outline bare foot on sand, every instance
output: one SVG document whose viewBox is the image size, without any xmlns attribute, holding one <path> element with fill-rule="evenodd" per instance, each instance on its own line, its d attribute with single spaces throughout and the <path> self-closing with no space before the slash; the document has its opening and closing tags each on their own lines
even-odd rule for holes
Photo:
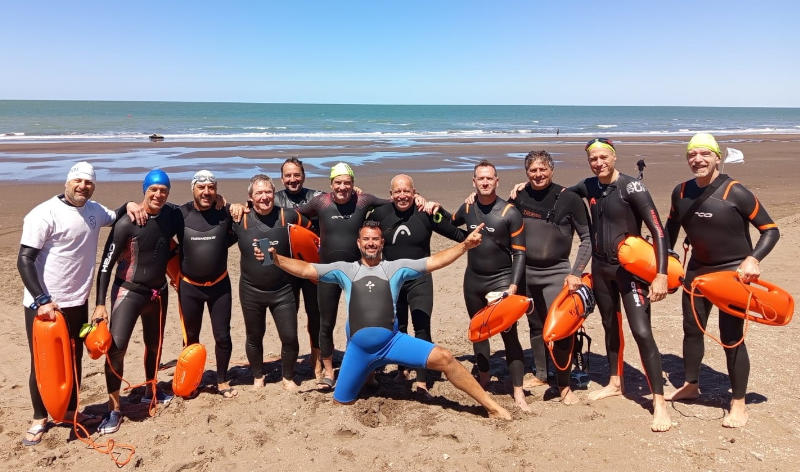
<svg viewBox="0 0 800 472">
<path fill-rule="evenodd" d="M 432 396 L 428 390 L 426 382 L 414 382 L 412 389 L 413 390 L 417 393 L 427 398 L 432 398 Z"/>
<path fill-rule="evenodd" d="M 563 404 L 568 406 L 573 405 L 579 403 L 579 399 L 571 389 L 569 386 L 568 386 L 561 389 L 560 393 L 561 401 Z"/>
<path fill-rule="evenodd" d="M 239 393 L 234 387 L 230 386 L 229 382 L 217 383 L 217 391 L 223 398 L 227 399 L 231 399 L 237 397 Z"/>
<path fill-rule="evenodd" d="M 611 376 L 608 385 L 598 390 L 591 392 L 588 396 L 588 401 L 595 401 L 609 397 L 622 395 L 623 393 L 621 386 L 621 380 L 619 376 Z"/>
<path fill-rule="evenodd" d="M 535 376 L 524 380 L 522 388 L 526 390 L 532 390 L 535 388 L 543 386 L 548 386 L 549 384 Z"/>
<path fill-rule="evenodd" d="M 666 432 L 671 428 L 672 424 L 666 402 L 663 395 L 657 395 L 653 394 L 653 404 L 654 408 L 653 421 L 650 429 L 654 432 Z"/>
<path fill-rule="evenodd" d="M 310 353 L 309 360 L 314 372 L 315 380 L 320 380 L 323 376 L 323 371 L 324 371 L 322 363 L 320 359 L 320 348 L 312 348 Z"/>
<path fill-rule="evenodd" d="M 698 399 L 700 394 L 699 387 L 699 383 L 688 383 L 688 382 L 676 390 L 668 394 L 665 394 L 664 397 L 666 401 L 693 400 Z"/>
<path fill-rule="evenodd" d="M 532 411 L 526 401 L 524 391 L 522 387 L 518 387 L 514 386 L 513 389 L 513 395 L 515 404 L 524 412 L 530 413 Z"/>
<path fill-rule="evenodd" d="M 294 392 L 298 390 L 298 386 L 297 385 L 293 380 L 284 378 L 282 380 L 282 385 L 283 389 L 287 391 Z"/>
<path fill-rule="evenodd" d="M 258 389 L 264 387 L 265 383 L 264 381 L 264 377 L 263 376 L 259 378 L 254 378 L 254 380 L 253 385 L 254 389 Z"/>
<path fill-rule="evenodd" d="M 731 399 L 730 410 L 727 416 L 722 420 L 722 426 L 729 428 L 739 428 L 745 426 L 748 420 L 749 416 L 746 410 L 745 403 L 745 398 L 739 399 Z"/>
</svg>

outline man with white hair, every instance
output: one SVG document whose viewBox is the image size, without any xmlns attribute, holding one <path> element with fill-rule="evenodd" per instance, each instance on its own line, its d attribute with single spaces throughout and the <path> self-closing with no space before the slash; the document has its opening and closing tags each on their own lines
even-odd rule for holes
<svg viewBox="0 0 800 472">
<path fill-rule="evenodd" d="M 37 317 L 54 320 L 58 310 L 63 313 L 71 338 L 77 347 L 82 345 L 79 334 L 82 324 L 88 322 L 88 298 L 91 288 L 100 228 L 111 225 L 126 207 L 120 208 L 116 213 L 91 199 L 95 189 L 96 176 L 93 166 L 87 162 L 79 162 L 70 169 L 66 179 L 64 193 L 49 199 L 33 208 L 24 218 L 17 265 L 25 288 L 23 301 L 28 342 L 31 353 L 31 369 L 29 379 L 29 387 L 34 414 L 31 425 L 22 441 L 25 446 L 32 446 L 38 444 L 47 428 L 47 412 L 38 389 L 34 369 L 32 341 L 33 320 Z M 128 204 L 129 215 L 142 225 L 147 219 L 145 211 L 135 204 Z M 82 347 L 74 350 L 78 382 L 81 376 Z M 80 385 L 75 385 L 69 407 L 73 412 L 77 406 L 77 390 Z"/>
</svg>

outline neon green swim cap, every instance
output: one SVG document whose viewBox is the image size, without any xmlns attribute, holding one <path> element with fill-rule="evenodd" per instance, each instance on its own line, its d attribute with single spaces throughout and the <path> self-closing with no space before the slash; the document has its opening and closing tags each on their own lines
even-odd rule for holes
<svg viewBox="0 0 800 472">
<path fill-rule="evenodd" d="M 352 178 L 354 178 L 354 173 L 352 169 L 348 164 L 343 162 L 339 162 L 332 167 L 330 173 L 330 178 L 331 180 L 340 175 L 348 175 Z"/>
<path fill-rule="evenodd" d="M 708 149 L 712 151 L 716 154 L 721 157 L 721 151 L 719 146 L 715 138 L 711 134 L 707 133 L 697 133 L 692 137 L 687 146 L 687 153 L 694 149 L 699 148 L 704 148 Z"/>
</svg>

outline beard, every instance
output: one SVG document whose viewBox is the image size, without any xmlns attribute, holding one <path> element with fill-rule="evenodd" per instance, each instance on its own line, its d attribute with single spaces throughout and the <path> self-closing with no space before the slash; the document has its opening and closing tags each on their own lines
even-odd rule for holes
<svg viewBox="0 0 800 472">
<path fill-rule="evenodd" d="M 381 255 L 381 251 L 377 251 L 373 254 L 368 254 L 364 249 L 360 250 L 362 257 L 366 260 L 372 261 L 373 260 L 380 259 Z"/>
</svg>

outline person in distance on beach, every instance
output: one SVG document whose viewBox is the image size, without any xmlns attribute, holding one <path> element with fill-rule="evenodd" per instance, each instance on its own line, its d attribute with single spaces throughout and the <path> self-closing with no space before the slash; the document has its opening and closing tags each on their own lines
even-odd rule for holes
<svg viewBox="0 0 800 472">
<path fill-rule="evenodd" d="M 263 340 L 266 329 L 266 310 L 270 309 L 281 343 L 282 384 L 285 390 L 296 390 L 297 386 L 294 380 L 294 370 L 299 350 L 297 331 L 297 307 L 294 289 L 294 278 L 273 265 L 263 265 L 253 257 L 251 248 L 255 242 L 264 238 L 283 255 L 289 256 L 289 240 L 287 225 L 294 224 L 309 228 L 312 223 L 294 210 L 275 206 L 275 189 L 272 180 L 264 174 L 257 174 L 250 179 L 248 194 L 252 210 L 243 216 L 242 220 L 233 224 L 233 230 L 237 235 L 241 258 L 240 262 L 241 272 L 239 284 L 240 301 L 246 329 L 246 352 L 256 388 L 264 386 L 263 357 Z"/>
<path fill-rule="evenodd" d="M 306 177 L 303 162 L 295 156 L 285 160 L 281 167 L 281 180 L 285 189 L 275 192 L 274 205 L 283 208 L 292 209 L 309 202 L 315 197 L 324 193 L 320 191 L 309 189 L 304 187 Z M 305 279 L 295 279 L 293 290 L 296 307 L 300 306 L 300 292 L 302 291 L 304 307 L 307 317 L 307 326 L 311 347 L 310 364 L 314 371 L 315 377 L 318 381 L 322 379 L 322 365 L 320 361 L 319 333 L 320 319 L 318 300 L 317 285 Z M 315 233 L 319 234 L 318 218 L 313 218 L 311 228 Z"/>
<path fill-rule="evenodd" d="M 387 364 L 398 363 L 415 368 L 425 368 L 442 371 L 455 386 L 471 396 L 486 409 L 490 417 L 511 419 L 510 414 L 493 400 L 449 351 L 432 343 L 398 331 L 395 304 L 400 288 L 404 282 L 449 265 L 466 252 L 480 244 L 483 225 L 479 225 L 463 242 L 429 257 L 421 259 L 382 260 L 384 240 L 379 223 L 367 220 L 358 232 L 357 243 L 361 258 L 354 262 L 341 261 L 328 264 L 312 264 L 278 255 L 272 247 L 267 257 L 272 257 L 276 266 L 298 277 L 334 283 L 347 291 L 347 331 L 348 341 L 333 398 L 336 402 L 346 404 L 353 403 L 369 375 L 374 369 Z M 264 258 L 264 254 L 255 248 L 256 257 Z"/>
<path fill-rule="evenodd" d="M 475 250 L 469 252 L 463 285 L 465 303 L 470 320 L 481 309 L 486 306 L 486 295 L 496 290 L 515 295 L 524 275 L 525 265 L 525 239 L 522 215 L 509 203 L 499 198 L 496 192 L 499 180 L 494 165 L 484 160 L 474 166 L 473 182 L 476 192 L 475 204 L 464 203 L 453 215 L 453 224 L 457 226 L 467 224 L 468 231 L 483 228 L 485 236 Z M 513 389 L 514 401 L 521 410 L 530 412 L 523 389 L 524 364 L 522 347 L 519 340 L 516 323 L 501 334 L 505 347 L 506 359 Z M 475 359 L 478 368 L 480 385 L 485 388 L 489 383 L 491 376 L 489 368 L 490 350 L 489 340 L 473 343 Z"/>
<path fill-rule="evenodd" d="M 385 243 L 382 256 L 387 260 L 408 259 L 417 259 L 431 256 L 430 241 L 434 231 L 454 241 L 463 241 L 466 233 L 452 224 L 450 213 L 440 207 L 434 214 L 422 212 L 415 205 L 414 198 L 416 191 L 412 178 L 404 173 L 391 178 L 389 194 L 394 204 L 378 207 L 367 218 L 379 222 Z M 401 287 L 397 297 L 395 313 L 398 320 L 398 330 L 407 333 L 410 311 L 415 337 L 431 342 L 431 315 L 433 307 L 433 279 L 429 273 L 412 280 L 406 281 Z M 427 392 L 427 373 L 423 368 L 416 371 L 415 389 L 419 392 Z M 404 366 L 399 366 L 398 376 L 403 379 L 407 378 Z"/>
<path fill-rule="evenodd" d="M 121 378 L 124 374 L 124 358 L 137 318 L 141 318 L 145 355 L 146 390 L 141 403 L 168 403 L 173 397 L 157 389 L 155 381 L 161 353 L 168 301 L 166 274 L 167 264 L 172 255 L 169 242 L 183 230 L 183 218 L 176 206 L 165 206 L 171 185 L 168 175 L 160 169 L 154 169 L 145 176 L 142 186 L 144 197 L 142 204 L 149 218 L 142 227 L 125 215 L 115 222 L 105 245 L 97 278 L 96 306 L 91 319 L 108 319 L 112 340 L 105 369 L 106 384 L 109 397 L 109 410 L 97 430 L 103 434 L 110 434 L 119 430 L 122 421 L 120 396 Z M 111 292 L 111 319 L 105 306 L 106 297 L 111 279 L 111 272 L 116 263 L 117 269 Z"/>
<path fill-rule="evenodd" d="M 533 354 L 535 378 L 526 387 L 547 385 L 547 353 L 542 338 L 543 327 L 550 305 L 564 286 L 568 286 L 572 293 L 582 287 L 581 276 L 591 256 L 591 246 L 588 217 L 585 206 L 578 195 L 553 182 L 554 162 L 548 151 L 530 151 L 525 158 L 524 165 L 529 181 L 520 188 L 516 188 L 509 202 L 521 213 L 523 218 L 526 250 L 525 281 L 522 292 L 534 300 L 534 311 L 527 315 Z M 553 350 L 556 366 L 566 368 L 557 370 L 557 384 L 562 401 L 568 405 L 577 403 L 578 399 L 572 391 L 570 385 L 570 355 L 574 336 L 554 342 Z M 580 244 L 574 263 L 570 269 L 569 258 L 574 233 L 579 235 Z"/>
<path fill-rule="evenodd" d="M 644 176 L 644 170 L 646 166 L 644 159 L 639 159 L 636 164 L 638 171 L 638 178 L 639 180 L 643 180 Z"/>
<path fill-rule="evenodd" d="M 745 283 L 757 280 L 760 274 L 759 262 L 774 248 L 780 236 L 778 228 L 755 196 L 741 184 L 720 172 L 721 154 L 720 147 L 712 135 L 698 132 L 687 144 L 686 159 L 694 178 L 676 186 L 672 193 L 670 214 L 666 224 L 670 248 L 675 245 L 681 226 L 685 231 L 692 250 L 683 286 L 688 290 L 696 276 L 723 270 L 736 270 L 741 281 Z M 729 412 L 721 424 L 726 427 L 743 427 L 748 419 L 745 402 L 750 365 L 747 349 L 743 339 L 744 320 L 719 309 L 720 340 L 728 346 L 725 351 L 732 392 Z M 706 298 L 696 298 L 693 310 L 690 295 L 684 290 L 682 302 L 683 320 L 683 356 L 686 382 L 677 390 L 665 396 L 667 400 L 694 400 L 700 396 L 699 373 L 704 351 L 704 337 L 695 319 L 694 308 L 704 330 L 710 314 L 711 304 Z M 749 231 L 750 224 L 758 229 L 761 235 L 753 248 Z"/>
<path fill-rule="evenodd" d="M 58 309 L 63 313 L 71 338 L 75 344 L 75 361 L 78 383 L 74 387 L 69 407 L 73 412 L 77 407 L 77 392 L 81 378 L 83 348 L 79 333 L 82 325 L 88 321 L 88 299 L 91 287 L 100 230 L 101 226 L 109 226 L 125 212 L 125 206 L 114 212 L 91 199 L 96 186 L 95 169 L 87 162 L 79 162 L 72 166 L 67 175 L 64 193 L 49 199 L 33 208 L 24 218 L 17 265 L 24 287 L 25 324 L 31 356 L 29 388 L 33 410 L 33 420 L 22 441 L 25 446 L 37 445 L 46 431 L 48 414 L 42 400 L 35 377 L 32 341 L 33 320 L 36 316 L 53 320 Z M 128 203 L 127 208 L 131 217 L 143 224 L 148 217 L 138 205 Z M 72 418 L 75 414 L 67 412 L 67 418 Z M 79 421 L 86 421 L 79 416 Z"/>
<path fill-rule="evenodd" d="M 655 432 L 668 431 L 672 424 L 663 394 L 662 360 L 652 332 L 650 304 L 664 299 L 667 293 L 667 241 L 655 205 L 642 181 L 621 173 L 615 167 L 617 158 L 614 143 L 604 138 L 594 138 L 585 145 L 589 166 L 595 177 L 585 179 L 570 189 L 588 201 L 591 218 L 593 291 L 603 324 L 610 377 L 608 385 L 589 394 L 590 402 L 624 393 L 622 378 L 624 363 L 622 353 L 623 342 L 620 297 L 634 338 L 638 346 L 641 359 L 649 385 L 653 393 L 653 419 L 651 430 Z M 658 275 L 649 286 L 621 267 L 617 258 L 617 249 L 620 242 L 629 235 L 640 236 L 642 221 L 646 225 L 655 242 Z"/>
</svg>

